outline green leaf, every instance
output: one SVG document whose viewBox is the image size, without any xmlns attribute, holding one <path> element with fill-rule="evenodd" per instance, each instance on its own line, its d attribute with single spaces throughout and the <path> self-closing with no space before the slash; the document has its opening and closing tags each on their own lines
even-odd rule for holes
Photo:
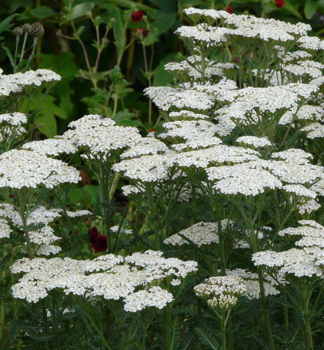
<svg viewBox="0 0 324 350">
<path fill-rule="evenodd" d="M 72 12 L 72 18 L 75 19 L 79 18 L 88 14 L 91 13 L 94 7 L 94 3 L 90 2 L 84 2 L 73 7 Z"/>
<path fill-rule="evenodd" d="M 288 3 L 286 3 L 284 8 L 288 11 L 292 13 L 293 15 L 301 20 L 304 18 L 301 15 L 292 4 Z"/>
<path fill-rule="evenodd" d="M 42 117 L 37 118 L 35 122 L 37 127 L 40 132 L 49 138 L 54 137 L 57 133 L 57 127 L 56 120 L 53 114 L 49 113 L 49 114 L 41 116 Z"/>
<path fill-rule="evenodd" d="M 1 33 L 9 29 L 14 25 L 11 23 L 13 19 L 17 16 L 18 16 L 18 14 L 14 14 L 10 16 L 9 16 L 2 21 L 0 23 L 0 33 Z"/>
<path fill-rule="evenodd" d="M 6 52 L 12 66 L 14 67 L 14 60 L 12 55 L 10 49 L 3 44 L 2 47 L 5 51 Z"/>
<path fill-rule="evenodd" d="M 72 78 L 78 71 L 78 66 L 73 62 L 74 55 L 69 52 L 62 52 L 57 55 L 45 54 L 41 54 L 37 56 L 41 58 L 39 68 L 50 69 L 60 75 L 63 79 Z"/>
<path fill-rule="evenodd" d="M 33 9 L 30 11 L 32 15 L 38 18 L 43 19 L 51 17 L 55 15 L 56 13 L 50 7 L 46 6 L 40 6 L 40 7 Z"/>
<path fill-rule="evenodd" d="M 307 0 L 304 7 L 304 12 L 307 19 L 311 19 L 312 18 L 314 14 L 317 10 L 319 6 L 320 5 L 312 0 Z"/>
<path fill-rule="evenodd" d="M 113 5 L 105 4 L 107 5 L 103 7 L 109 12 L 110 18 L 114 18 L 113 27 L 113 31 L 118 55 L 118 57 L 123 49 L 122 45 L 123 37 L 123 23 L 120 9 L 117 6 Z"/>
<path fill-rule="evenodd" d="M 155 29 L 158 36 L 168 31 L 174 24 L 176 20 L 176 12 L 172 12 L 156 11 L 157 19 L 151 23 L 150 28 L 150 30 L 155 31 Z"/>
<path fill-rule="evenodd" d="M 106 0 L 106 2 L 112 4 L 124 7 L 133 8 L 135 8 L 146 11 L 152 10 L 152 8 L 146 5 L 142 4 L 137 1 L 125 0 Z"/>
<path fill-rule="evenodd" d="M 156 86 L 163 86 L 167 85 L 173 81 L 173 76 L 166 71 L 165 72 L 164 65 L 167 63 L 176 59 L 177 54 L 175 53 L 170 53 L 161 60 L 155 70 L 153 76 L 153 85 Z"/>
<path fill-rule="evenodd" d="M 215 337 L 210 331 L 205 328 L 199 327 L 198 326 L 195 330 L 201 343 L 209 349 L 218 350 L 220 350 L 219 343 L 217 339 Z"/>
</svg>

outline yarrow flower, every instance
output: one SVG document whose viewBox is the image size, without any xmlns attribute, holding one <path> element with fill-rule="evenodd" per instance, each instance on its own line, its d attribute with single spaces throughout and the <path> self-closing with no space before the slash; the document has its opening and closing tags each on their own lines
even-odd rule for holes
<svg viewBox="0 0 324 350">
<path fill-rule="evenodd" d="M 212 308 L 222 310 L 228 310 L 232 308 L 237 304 L 238 298 L 243 295 L 246 290 L 243 279 L 237 276 L 220 276 L 216 277 L 211 277 L 205 280 L 205 282 L 194 287 L 195 292 L 198 297 L 202 298 L 207 300 L 208 305 Z"/>
<path fill-rule="evenodd" d="M 63 183 L 77 183 L 80 179 L 79 172 L 74 168 L 59 160 L 49 158 L 42 154 L 35 152 L 24 150 L 11 150 L 0 155 L 0 187 L 7 187 L 16 189 L 20 189 L 24 187 L 29 188 L 35 188 L 40 185 L 43 185 L 48 188 L 53 188 Z"/>
<path fill-rule="evenodd" d="M 16 261 L 11 268 L 12 273 L 24 273 L 23 277 L 12 287 L 14 297 L 27 300 L 34 303 L 46 297 L 51 290 L 57 289 L 61 290 L 66 294 L 81 295 L 87 298 L 101 296 L 108 300 L 116 300 L 125 299 L 125 311 L 135 312 L 150 306 L 161 308 L 167 303 L 171 301 L 171 295 L 158 288 L 148 288 L 151 283 L 159 283 L 164 279 L 170 279 L 181 280 L 197 270 L 197 263 L 193 261 L 184 261 L 174 258 L 164 258 L 162 252 L 148 251 L 142 253 L 135 253 L 125 258 L 119 255 L 107 254 L 92 260 L 77 260 L 69 258 L 54 258 L 50 259 L 36 258 L 31 260 L 26 258 Z M 158 299 L 159 295 L 164 298 L 159 303 Z M 145 295 L 148 296 L 146 303 L 143 299 Z M 139 293 L 140 289 L 144 292 Z"/>
</svg>

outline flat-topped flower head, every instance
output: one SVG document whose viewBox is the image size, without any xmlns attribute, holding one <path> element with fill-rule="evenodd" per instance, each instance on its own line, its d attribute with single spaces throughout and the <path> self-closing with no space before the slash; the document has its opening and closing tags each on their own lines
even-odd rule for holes
<svg viewBox="0 0 324 350">
<path fill-rule="evenodd" d="M 9 225 L 7 220 L 3 218 L 0 218 L 0 238 L 9 238 L 12 231 Z M 1 213 L 0 215 L 1 217 Z"/>
<path fill-rule="evenodd" d="M 162 154 L 168 151 L 169 149 L 164 143 L 154 137 L 145 137 L 147 138 L 142 138 L 139 142 L 121 154 L 120 158 L 122 159 L 139 157 L 143 155 L 149 155 Z"/>
<path fill-rule="evenodd" d="M 206 168 L 213 165 L 233 164 L 242 163 L 259 159 L 259 153 L 255 150 L 232 146 L 222 145 L 217 145 L 209 148 L 186 152 L 181 153 L 177 155 L 175 161 L 179 166 L 184 168 L 191 167 L 202 168 Z"/>
<path fill-rule="evenodd" d="M 208 94 L 191 89 L 184 90 L 182 89 L 167 87 L 149 87 L 144 90 L 146 96 L 150 97 L 153 101 L 161 110 L 165 111 L 169 111 L 173 108 L 181 110 L 186 109 L 191 109 L 201 111 L 208 111 L 214 104 L 213 102 L 214 98 Z"/>
<path fill-rule="evenodd" d="M 141 138 L 141 136 L 136 128 L 130 127 L 117 126 L 115 122 L 112 119 L 103 117 L 99 115 L 87 115 L 80 119 L 69 124 L 69 129 L 63 136 L 71 141 L 78 149 L 89 151 L 91 155 L 102 154 L 109 154 L 115 151 L 120 151 L 128 147 L 135 145 Z"/>
<path fill-rule="evenodd" d="M 171 236 L 164 240 L 164 243 L 167 244 L 177 246 L 181 246 L 185 244 L 193 244 L 199 247 L 205 245 L 209 245 L 213 243 L 219 243 L 219 225 L 222 230 L 226 230 L 228 226 L 231 227 L 232 223 L 228 220 L 222 220 L 220 223 L 216 222 L 200 222 L 193 225 L 183 230 L 178 233 Z"/>
<path fill-rule="evenodd" d="M 298 108 L 295 107 L 285 113 L 281 118 L 279 122 L 280 125 L 285 125 L 290 124 L 293 122 L 316 121 L 320 121 L 323 120 L 324 114 L 323 108 L 322 106 L 318 106 L 310 105 L 305 104 Z"/>
<path fill-rule="evenodd" d="M 77 149 L 70 140 L 62 138 L 52 138 L 54 139 L 49 139 L 38 141 L 33 141 L 26 143 L 21 147 L 24 149 L 31 150 L 35 152 L 49 156 L 58 156 L 62 154 L 72 154 L 77 152 Z"/>
<path fill-rule="evenodd" d="M 118 172 L 123 172 L 127 178 L 144 182 L 157 182 L 168 179 L 170 170 L 174 165 L 174 154 L 171 152 L 166 154 L 160 155 L 147 155 L 136 158 L 123 160 L 113 166 L 114 170 Z"/>
<path fill-rule="evenodd" d="M 311 36 L 302 36 L 298 41 L 298 45 L 302 48 L 307 50 L 314 51 L 323 50 L 324 48 L 324 40 L 322 40 L 319 38 L 315 36 L 309 37 Z"/>
<path fill-rule="evenodd" d="M 242 295 L 245 296 L 249 299 L 259 299 L 261 295 L 260 290 L 260 285 L 258 279 L 258 274 L 247 270 L 238 268 L 239 269 L 232 270 L 226 269 L 226 276 L 235 276 L 239 277 L 243 279 L 245 284 L 246 290 Z M 263 284 L 264 286 L 264 292 L 266 296 L 280 294 L 279 290 L 275 287 L 276 283 L 273 278 L 269 278 L 268 276 L 264 276 Z"/>
<path fill-rule="evenodd" d="M 237 138 L 236 142 L 239 144 L 246 145 L 253 148 L 260 148 L 271 147 L 272 145 L 272 143 L 265 137 L 246 136 L 242 136 L 238 138 Z"/>
<path fill-rule="evenodd" d="M 27 188 L 35 188 L 40 185 L 43 185 L 48 188 L 54 188 L 54 187 L 64 183 L 77 183 L 80 179 L 79 172 L 74 168 L 59 160 L 53 159 L 39 153 L 25 150 L 11 150 L 0 155 L 0 187 L 7 187 L 16 189 Z"/>
<path fill-rule="evenodd" d="M 282 252 L 268 251 L 260 252 L 253 254 L 252 259 L 256 266 L 263 266 L 271 268 L 276 268 L 279 280 L 284 281 L 288 277 L 285 275 L 292 275 L 296 277 L 311 277 L 315 276 L 322 277 L 324 276 L 323 272 L 315 263 L 315 258 L 304 249 L 299 249 L 293 248 Z"/>
<path fill-rule="evenodd" d="M 243 279 L 237 276 L 218 276 L 216 277 L 211 277 L 205 280 L 205 282 L 194 287 L 195 294 L 199 297 L 207 300 L 208 305 L 212 308 L 223 310 L 228 310 L 234 307 L 237 303 L 239 297 L 245 293 L 246 289 Z"/>
<path fill-rule="evenodd" d="M 108 300 L 118 300 L 127 298 L 125 307 L 126 311 L 134 312 L 150 306 L 161 307 L 172 300 L 170 295 L 156 288 L 148 291 L 147 286 L 151 283 L 158 283 L 166 278 L 180 280 L 189 274 L 197 270 L 197 263 L 193 261 L 183 261 L 173 258 L 164 258 L 162 252 L 147 251 L 143 253 L 136 253 L 125 258 L 121 256 L 110 254 L 104 255 L 92 260 L 77 260 L 69 258 L 53 258 L 48 260 L 43 258 L 29 259 L 21 259 L 15 262 L 11 269 L 12 273 L 26 273 L 12 288 L 14 297 L 26 300 L 30 302 L 37 302 L 46 297 L 51 290 L 60 289 L 66 294 L 81 295 L 87 298 L 100 296 Z M 144 293 L 136 294 L 141 290 L 145 291 L 149 294 L 146 304 L 143 300 Z M 164 302 L 153 301 L 160 295 L 164 295 Z"/>
<path fill-rule="evenodd" d="M 195 55 L 187 57 L 189 58 L 180 62 L 173 62 L 167 63 L 164 67 L 164 69 L 177 77 L 181 80 L 186 81 L 186 80 L 199 81 L 203 79 L 212 79 L 216 77 L 221 77 L 225 76 L 227 70 L 235 68 L 234 64 L 230 63 L 225 63 L 210 61 L 208 58 Z M 204 60 L 205 68 L 202 74 L 201 68 L 201 64 Z"/>
<path fill-rule="evenodd" d="M 268 189 L 277 189 L 282 188 L 282 182 L 268 171 L 263 169 L 256 160 L 256 162 L 237 164 L 230 166 L 211 167 L 206 170 L 209 180 L 215 182 L 213 188 L 218 192 L 229 195 L 234 195 L 241 194 L 245 196 L 255 196 L 264 192 Z"/>
<path fill-rule="evenodd" d="M 202 120 L 195 121 L 180 121 L 166 122 L 162 125 L 166 131 L 158 136 L 159 138 L 166 139 L 174 139 L 179 138 L 185 140 L 192 141 L 192 140 L 208 138 L 212 137 L 218 132 L 218 127 L 214 124 L 208 121 Z"/>
<path fill-rule="evenodd" d="M 52 209 L 48 210 L 44 206 L 40 206 L 35 209 L 27 208 L 28 212 L 27 223 L 26 221 L 27 226 L 34 225 L 47 225 L 55 220 L 61 216 L 57 211 Z M 3 203 L 0 206 L 0 217 L 6 218 L 10 220 L 13 225 L 19 227 L 23 226 L 22 220 L 19 212 L 15 210 L 13 206 L 9 204 Z"/>
</svg>

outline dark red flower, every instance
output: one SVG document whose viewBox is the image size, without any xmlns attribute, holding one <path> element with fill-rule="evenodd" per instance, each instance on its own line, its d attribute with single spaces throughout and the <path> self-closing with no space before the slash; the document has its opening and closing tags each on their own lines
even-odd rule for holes
<svg viewBox="0 0 324 350">
<path fill-rule="evenodd" d="M 107 236 L 103 235 L 98 235 L 95 242 L 91 244 L 95 252 L 105 252 L 107 249 Z"/>
<path fill-rule="evenodd" d="M 285 4 L 285 0 L 275 0 L 275 5 L 279 8 L 283 7 Z"/>
<path fill-rule="evenodd" d="M 142 20 L 144 15 L 142 11 L 140 10 L 136 11 L 131 14 L 131 21 L 134 22 L 138 22 Z"/>
<path fill-rule="evenodd" d="M 107 236 L 103 235 L 101 235 L 96 227 L 92 227 L 88 232 L 91 244 L 95 252 L 103 252 L 107 250 Z"/>
<path fill-rule="evenodd" d="M 149 30 L 140 28 L 136 28 L 136 33 L 139 37 L 143 37 L 143 38 L 147 37 L 147 36 L 149 32 Z"/>
<path fill-rule="evenodd" d="M 233 8 L 229 5 L 228 5 L 225 10 L 229 13 L 231 14 L 235 13 L 234 12 Z"/>
</svg>

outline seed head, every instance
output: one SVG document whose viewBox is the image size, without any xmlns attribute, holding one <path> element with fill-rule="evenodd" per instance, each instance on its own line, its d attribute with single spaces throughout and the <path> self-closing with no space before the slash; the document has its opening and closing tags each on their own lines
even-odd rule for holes
<svg viewBox="0 0 324 350">
<path fill-rule="evenodd" d="M 35 37 L 40 37 L 44 35 L 44 28 L 42 24 L 38 22 L 36 22 L 31 25 L 31 27 L 30 34 Z"/>
</svg>

